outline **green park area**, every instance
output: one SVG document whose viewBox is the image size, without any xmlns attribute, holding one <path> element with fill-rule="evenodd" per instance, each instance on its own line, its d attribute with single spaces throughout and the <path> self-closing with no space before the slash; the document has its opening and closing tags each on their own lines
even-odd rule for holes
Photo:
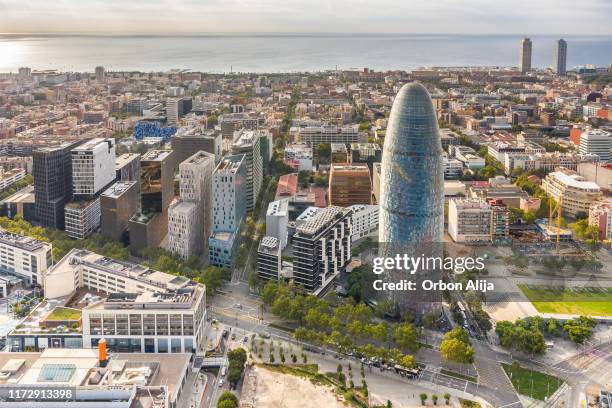
<svg viewBox="0 0 612 408">
<path fill-rule="evenodd" d="M 543 373 L 523 368 L 515 364 L 511 365 L 502 363 L 502 367 L 510 379 L 513 385 L 519 394 L 525 395 L 538 400 L 544 401 L 546 397 L 549 397 L 562 385 L 563 381 L 556 377 Z"/>
<path fill-rule="evenodd" d="M 518 285 L 522 292 L 532 303 L 539 312 L 544 313 L 572 314 L 594 316 L 612 316 L 612 288 L 559 288 L 529 285 Z"/>
<path fill-rule="evenodd" d="M 63 307 L 55 307 L 52 312 L 48 315 L 46 320 L 51 321 L 76 321 L 81 319 L 81 311 L 76 309 L 69 308 Z"/>
</svg>

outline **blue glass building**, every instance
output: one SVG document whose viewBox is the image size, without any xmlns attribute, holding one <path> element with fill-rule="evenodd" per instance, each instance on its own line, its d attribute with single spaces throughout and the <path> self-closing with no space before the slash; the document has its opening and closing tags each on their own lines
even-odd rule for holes
<svg viewBox="0 0 612 408">
<path fill-rule="evenodd" d="M 403 86 L 398 93 L 393 104 L 385 137 L 381 168 L 380 191 L 379 242 L 419 247 L 427 243 L 442 243 L 444 223 L 444 206 L 442 149 L 436 115 L 430 96 L 425 87 L 418 83 L 411 83 Z"/>
</svg>

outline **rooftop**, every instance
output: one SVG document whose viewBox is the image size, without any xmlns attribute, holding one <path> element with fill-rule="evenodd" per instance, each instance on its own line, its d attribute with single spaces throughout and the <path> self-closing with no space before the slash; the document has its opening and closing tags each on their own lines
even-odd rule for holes
<svg viewBox="0 0 612 408">
<path fill-rule="evenodd" d="M 220 161 L 215 170 L 215 172 L 223 171 L 224 172 L 230 172 L 234 173 L 237 172 L 244 159 L 245 155 L 233 155 L 229 156 L 226 156 Z"/>
<path fill-rule="evenodd" d="M 141 161 L 163 161 L 167 159 L 172 153 L 172 150 L 150 150 L 142 156 Z"/>
<path fill-rule="evenodd" d="M 26 236 L 12 233 L 6 230 L 0 229 L 0 243 L 4 244 L 25 250 L 33 252 L 38 250 L 44 247 L 50 248 L 51 244 Z"/>
<path fill-rule="evenodd" d="M 89 151 L 101 144 L 110 143 L 108 144 L 114 145 L 115 143 L 114 139 L 108 138 L 93 138 L 72 149 L 73 152 L 82 152 Z"/>
<path fill-rule="evenodd" d="M 101 196 L 113 198 L 117 198 L 121 196 L 133 186 L 138 184 L 138 181 L 118 181 L 102 193 L 101 192 Z"/>
<path fill-rule="evenodd" d="M 195 165 L 201 164 L 207 161 L 212 159 L 213 161 L 215 160 L 215 156 L 214 154 L 203 151 L 199 151 L 194 154 L 181 163 L 182 164 L 197 164 Z"/>
<path fill-rule="evenodd" d="M 569 175 L 560 171 L 550 173 L 548 177 L 551 177 L 556 179 L 563 184 L 570 187 L 587 190 L 601 191 L 599 185 L 593 182 L 584 181 L 582 177 L 576 174 Z"/>
<path fill-rule="evenodd" d="M 277 238 L 269 236 L 264 236 L 259 245 L 258 252 L 262 253 L 260 252 L 276 255 L 280 253 L 280 242 Z"/>
<path fill-rule="evenodd" d="M 116 169 L 119 169 L 135 160 L 137 160 L 140 156 L 140 154 L 130 153 L 126 153 L 116 157 L 115 166 Z"/>
<path fill-rule="evenodd" d="M 325 228 L 332 225 L 334 221 L 351 212 L 351 209 L 335 206 L 331 206 L 321 209 L 309 220 L 296 228 L 296 234 L 313 235 Z"/>
</svg>

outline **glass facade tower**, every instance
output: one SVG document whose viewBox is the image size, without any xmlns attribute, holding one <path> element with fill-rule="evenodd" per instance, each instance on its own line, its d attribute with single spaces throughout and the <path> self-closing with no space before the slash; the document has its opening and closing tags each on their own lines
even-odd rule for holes
<svg viewBox="0 0 612 408">
<path fill-rule="evenodd" d="M 422 246 L 422 244 L 442 242 L 444 224 L 444 204 L 442 150 L 435 110 L 428 92 L 420 83 L 411 83 L 403 86 L 397 94 L 392 107 L 384 143 L 380 180 L 380 201 L 379 242 L 415 246 Z"/>
</svg>

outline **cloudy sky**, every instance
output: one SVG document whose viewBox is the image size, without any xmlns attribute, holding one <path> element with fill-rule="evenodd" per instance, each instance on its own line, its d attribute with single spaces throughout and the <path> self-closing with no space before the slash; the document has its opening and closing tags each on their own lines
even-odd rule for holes
<svg viewBox="0 0 612 408">
<path fill-rule="evenodd" d="M 0 0 L 0 33 L 194 33 L 217 32 L 338 32 L 421 33 L 572 34 L 612 35 L 612 0 L 301 0 L 58 0 Z"/>
</svg>

